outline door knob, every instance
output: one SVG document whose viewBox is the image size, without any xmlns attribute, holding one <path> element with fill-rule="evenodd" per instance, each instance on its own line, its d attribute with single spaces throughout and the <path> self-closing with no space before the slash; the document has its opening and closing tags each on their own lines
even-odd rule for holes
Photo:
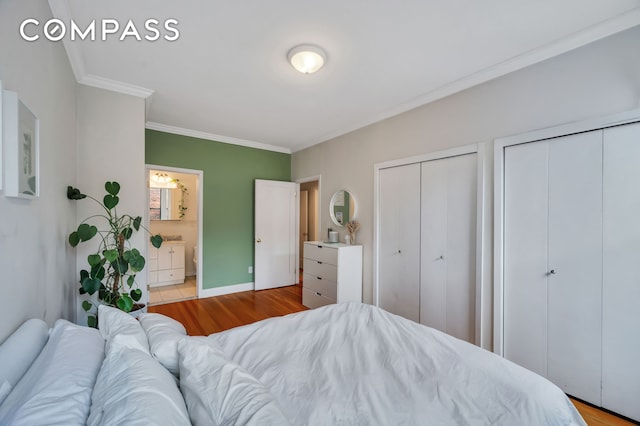
<svg viewBox="0 0 640 426">
<path fill-rule="evenodd" d="M 261 243 L 261 239 L 259 237 L 256 241 L 257 243 Z"/>
<path fill-rule="evenodd" d="M 547 276 L 551 275 L 555 275 L 556 273 L 555 269 L 551 269 L 547 274 Z"/>
</svg>

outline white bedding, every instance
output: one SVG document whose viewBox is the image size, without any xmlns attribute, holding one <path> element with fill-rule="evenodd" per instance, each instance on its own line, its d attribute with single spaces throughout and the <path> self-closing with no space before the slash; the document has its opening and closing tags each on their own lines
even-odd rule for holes
<svg viewBox="0 0 640 426">
<path fill-rule="evenodd" d="M 409 425 L 414 424 L 455 425 L 585 425 L 572 404 L 560 389 L 545 379 L 487 351 L 434 330 L 365 304 L 348 303 L 328 306 L 310 311 L 272 319 L 212 335 L 208 338 L 219 346 L 229 358 L 239 364 L 268 388 L 292 424 L 327 425 Z"/>
</svg>

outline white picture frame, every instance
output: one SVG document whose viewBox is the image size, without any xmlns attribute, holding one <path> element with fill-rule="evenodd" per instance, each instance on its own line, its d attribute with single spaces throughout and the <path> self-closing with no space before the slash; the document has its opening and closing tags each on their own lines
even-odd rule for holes
<svg viewBox="0 0 640 426">
<path fill-rule="evenodd" d="M 2 118 L 3 156 L 2 160 L 4 180 L 3 184 L 5 196 L 32 199 L 38 197 L 40 188 L 39 163 L 39 119 L 19 98 L 16 92 L 4 90 L 2 98 Z"/>
</svg>

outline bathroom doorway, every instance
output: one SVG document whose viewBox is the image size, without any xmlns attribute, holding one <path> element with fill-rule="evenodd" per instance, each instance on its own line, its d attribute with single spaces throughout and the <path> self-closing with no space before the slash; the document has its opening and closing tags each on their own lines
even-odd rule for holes
<svg viewBox="0 0 640 426">
<path fill-rule="evenodd" d="M 299 249 L 300 263 L 300 282 L 302 282 L 303 253 L 304 241 L 315 241 L 320 239 L 320 176 L 301 179 L 296 182 L 300 184 L 300 216 L 299 220 L 300 226 L 300 245 Z"/>
<path fill-rule="evenodd" d="M 147 255 L 147 285 L 149 306 L 176 302 L 198 298 L 202 287 L 202 193 L 203 171 L 155 165 L 147 165 L 147 199 L 146 220 L 147 226 L 152 234 L 160 234 L 164 240 L 161 249 L 156 249 L 149 244 Z"/>
</svg>

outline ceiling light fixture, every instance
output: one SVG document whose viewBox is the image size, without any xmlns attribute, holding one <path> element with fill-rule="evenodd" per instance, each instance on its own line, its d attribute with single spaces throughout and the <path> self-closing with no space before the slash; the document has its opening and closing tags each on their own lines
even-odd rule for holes
<svg viewBox="0 0 640 426">
<path fill-rule="evenodd" d="M 157 172 L 150 176 L 150 187 L 155 188 L 177 188 L 177 185 L 173 178 L 166 173 L 161 172 Z"/>
<path fill-rule="evenodd" d="M 298 71 L 304 74 L 309 74 L 317 72 L 326 62 L 326 54 L 321 48 L 311 45 L 300 45 L 291 49 L 288 53 L 287 57 L 292 66 Z"/>
</svg>

